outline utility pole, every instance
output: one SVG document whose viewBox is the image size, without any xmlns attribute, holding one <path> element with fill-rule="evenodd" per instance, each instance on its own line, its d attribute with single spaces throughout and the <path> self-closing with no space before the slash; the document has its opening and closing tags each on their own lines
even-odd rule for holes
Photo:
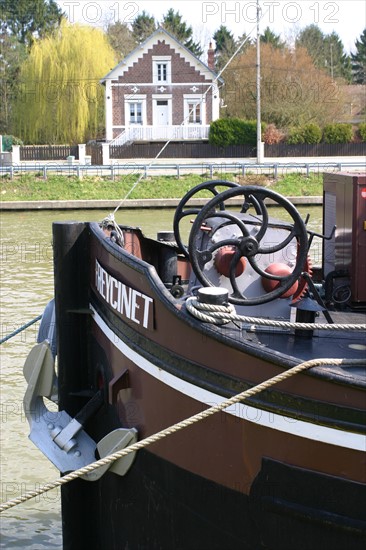
<svg viewBox="0 0 366 550">
<path fill-rule="evenodd" d="M 259 27 L 260 15 L 260 11 L 259 0 L 257 0 L 257 26 L 256 49 L 256 91 L 257 125 L 257 162 L 258 164 L 262 163 L 262 149 L 261 126 L 261 91 L 260 56 L 260 32 Z"/>
<path fill-rule="evenodd" d="M 332 81 L 334 80 L 333 75 L 334 77 L 333 70 L 333 45 L 334 44 L 330 43 L 330 54 L 331 70 L 331 77 Z"/>
</svg>

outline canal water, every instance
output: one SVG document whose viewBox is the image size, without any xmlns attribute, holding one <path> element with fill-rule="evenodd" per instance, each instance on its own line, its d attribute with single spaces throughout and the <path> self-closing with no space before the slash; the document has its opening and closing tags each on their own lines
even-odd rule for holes
<svg viewBox="0 0 366 550">
<path fill-rule="evenodd" d="M 109 212 L 96 210 L 80 211 L 51 211 L 3 212 L 1 216 L 1 280 L 1 339 L 5 336 L 39 315 L 53 295 L 52 222 L 64 220 L 99 221 Z M 25 359 L 36 341 L 38 327 L 37 323 L 0 346 L 0 436 L 1 502 L 12 499 L 59 477 L 57 470 L 28 439 L 28 423 L 23 412 L 22 401 L 26 387 L 22 372 Z M 0 524 L 1 529 L 0 548 L 36 550 L 62 548 L 60 504 L 60 489 L 54 490 L 2 513 Z M 142 227 L 145 234 L 155 238 L 157 231 L 172 230 L 173 210 L 120 210 L 116 217 L 118 223 Z M 311 216 L 308 227 L 316 232 L 321 230 L 321 207 L 302 207 L 300 211 L 303 217 L 309 212 Z M 312 251 L 313 264 L 320 263 L 321 244 L 317 238 Z"/>
</svg>

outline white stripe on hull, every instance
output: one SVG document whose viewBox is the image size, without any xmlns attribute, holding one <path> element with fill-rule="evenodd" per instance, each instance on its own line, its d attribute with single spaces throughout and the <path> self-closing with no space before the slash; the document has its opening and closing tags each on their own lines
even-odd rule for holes
<svg viewBox="0 0 366 550">
<path fill-rule="evenodd" d="M 359 451 L 366 451 L 366 436 L 359 434 L 344 431 L 280 415 L 243 404 L 238 404 L 225 410 L 225 412 L 232 415 L 265 427 L 308 439 Z M 140 368 L 164 384 L 201 403 L 211 406 L 224 401 L 223 397 L 200 387 L 185 381 L 167 372 L 153 364 L 128 346 L 111 330 L 91 305 L 90 306 L 94 313 L 93 319 L 108 339 L 119 351 Z"/>
</svg>

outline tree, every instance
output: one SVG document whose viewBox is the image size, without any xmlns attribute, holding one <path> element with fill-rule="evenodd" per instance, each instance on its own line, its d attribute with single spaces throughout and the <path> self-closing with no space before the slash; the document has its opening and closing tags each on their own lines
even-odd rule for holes
<svg viewBox="0 0 366 550">
<path fill-rule="evenodd" d="M 238 47 L 241 43 L 242 45 L 239 52 L 237 53 L 243 54 L 249 47 L 254 45 L 255 43 L 255 38 L 254 41 L 249 37 L 251 36 L 244 32 L 238 39 L 236 42 L 235 46 Z"/>
<path fill-rule="evenodd" d="M 302 126 L 311 122 L 316 122 L 321 126 L 334 120 L 343 110 L 344 99 L 340 90 L 335 82 L 324 72 L 315 67 L 305 48 L 298 48 L 294 51 L 277 49 L 268 44 L 263 44 L 261 48 L 261 106 L 262 120 L 268 123 L 272 123 L 281 128 Z M 227 106 L 226 112 L 228 116 L 241 117 L 249 120 L 256 118 L 256 48 L 249 48 L 246 52 L 238 57 L 225 72 L 225 102 Z"/>
<path fill-rule="evenodd" d="M 350 58 L 345 53 L 343 44 L 339 36 L 334 31 L 329 35 L 324 35 L 317 25 L 312 24 L 301 31 L 296 41 L 296 47 L 305 47 L 313 61 L 314 65 L 320 69 L 324 69 L 333 78 L 343 78 L 349 82 L 351 79 L 351 71 Z"/>
<path fill-rule="evenodd" d="M 325 68 L 324 34 L 317 25 L 311 24 L 303 29 L 299 34 L 296 40 L 295 44 L 296 48 L 305 48 L 307 51 L 313 62 L 316 67 Z"/>
<path fill-rule="evenodd" d="M 226 26 L 222 25 L 216 31 L 213 36 L 216 44 L 215 53 L 215 66 L 217 70 L 221 70 L 236 51 L 236 43 L 233 34 L 228 30 Z M 244 40 L 244 35 L 242 41 Z"/>
<path fill-rule="evenodd" d="M 129 53 L 134 49 L 136 45 L 136 41 L 134 35 L 126 24 L 119 21 L 115 22 L 117 23 L 109 24 L 106 29 L 106 34 L 110 43 L 112 47 L 116 53 L 118 60 L 121 60 Z"/>
<path fill-rule="evenodd" d="M 286 42 L 282 41 L 280 35 L 275 34 L 271 29 L 267 26 L 263 33 L 263 34 L 260 35 L 260 39 L 261 43 L 266 44 L 270 44 L 272 47 L 282 49 L 286 46 Z"/>
<path fill-rule="evenodd" d="M 2 31 L 14 36 L 18 41 L 30 47 L 36 38 L 42 38 L 60 24 L 64 15 L 54 0 L 0 0 L 0 24 Z"/>
<path fill-rule="evenodd" d="M 356 47 L 356 52 L 351 54 L 351 61 L 353 78 L 353 82 L 360 84 L 366 84 L 366 27 L 358 40 L 357 38 L 355 45 Z"/>
<path fill-rule="evenodd" d="M 99 81 L 116 63 L 115 55 L 104 33 L 96 28 L 75 24 L 71 25 L 63 21 L 59 29 L 42 40 L 36 41 L 31 49 L 30 54 L 22 66 L 20 74 L 22 86 L 15 105 L 15 126 L 17 135 L 26 143 L 83 143 L 89 139 L 97 137 L 104 120 L 104 93 Z"/>
<path fill-rule="evenodd" d="M 2 100 L 0 104 L 0 134 L 8 134 L 12 133 L 11 124 L 12 105 L 14 96 L 16 92 L 20 67 L 26 58 L 27 54 L 25 45 L 20 43 L 15 37 L 5 32 L 1 32 L 0 37 L 1 50 L 0 61 L 0 93 Z"/>
<path fill-rule="evenodd" d="M 132 33 L 136 44 L 139 44 L 143 42 L 156 30 L 157 26 L 154 17 L 149 15 L 144 9 L 134 20 L 132 24 Z"/>
<path fill-rule="evenodd" d="M 324 52 L 325 64 L 327 71 L 331 76 L 332 78 L 342 78 L 349 82 L 352 80 L 351 63 L 350 57 L 345 53 L 343 44 L 337 33 L 333 31 L 331 34 L 326 36 L 324 40 Z"/>
<path fill-rule="evenodd" d="M 195 43 L 193 40 L 193 32 L 192 27 L 187 25 L 183 20 L 182 22 L 182 17 L 179 12 L 175 12 L 173 8 L 170 8 L 163 18 L 162 25 L 166 30 L 176 37 L 178 41 L 179 41 L 192 52 L 195 56 L 199 57 L 204 53 L 199 43 Z"/>
</svg>

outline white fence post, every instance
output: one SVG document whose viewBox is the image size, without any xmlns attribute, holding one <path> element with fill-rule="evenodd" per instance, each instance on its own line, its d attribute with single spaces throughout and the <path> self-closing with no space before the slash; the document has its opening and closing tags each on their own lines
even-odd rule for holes
<svg viewBox="0 0 366 550">
<path fill-rule="evenodd" d="M 20 162 L 20 146 L 18 145 L 12 145 L 12 164 L 19 164 Z"/>
<path fill-rule="evenodd" d="M 86 163 L 85 159 L 86 151 L 86 145 L 84 144 L 78 144 L 78 150 L 79 164 L 81 165 L 85 165 Z"/>
<path fill-rule="evenodd" d="M 105 165 L 109 165 L 110 163 L 110 156 L 109 147 L 109 143 L 102 143 L 102 164 Z"/>
</svg>

